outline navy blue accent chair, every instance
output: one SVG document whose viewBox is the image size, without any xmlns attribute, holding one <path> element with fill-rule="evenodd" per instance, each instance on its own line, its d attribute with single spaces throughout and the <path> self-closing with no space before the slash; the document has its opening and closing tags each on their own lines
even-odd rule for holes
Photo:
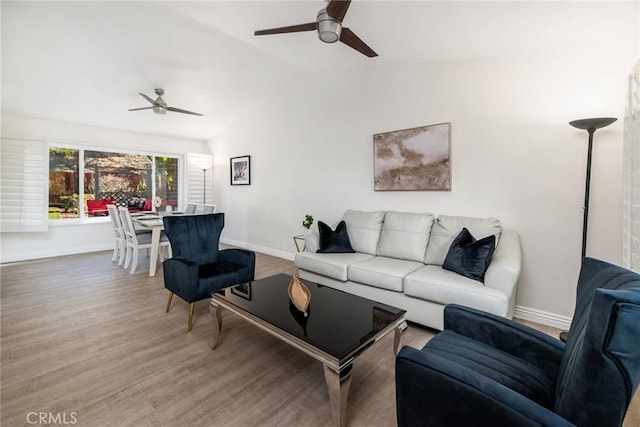
<svg viewBox="0 0 640 427">
<path fill-rule="evenodd" d="M 429 341 L 422 350 L 404 347 L 396 357 L 396 390 L 398 426 L 518 426 L 582 426 L 607 427 L 620 426 L 640 380 L 640 275 L 620 267 L 591 258 L 584 258 L 578 281 L 576 307 L 566 345 L 559 340 L 513 321 L 481 311 L 457 305 L 448 305 L 445 309 L 444 330 Z"/>
<path fill-rule="evenodd" d="M 168 313 L 174 293 L 190 304 L 188 330 L 192 330 L 195 301 L 210 298 L 211 294 L 224 288 L 253 281 L 255 272 L 255 252 L 241 249 L 219 249 L 219 240 L 224 224 L 224 213 L 203 215 L 171 215 L 163 217 L 164 231 L 171 243 L 172 257 L 163 263 L 163 268 L 165 288 L 170 292 L 166 307 Z"/>
</svg>

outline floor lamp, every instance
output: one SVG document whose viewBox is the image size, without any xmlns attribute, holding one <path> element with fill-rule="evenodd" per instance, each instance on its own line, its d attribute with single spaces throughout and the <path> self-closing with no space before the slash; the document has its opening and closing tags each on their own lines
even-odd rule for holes
<svg viewBox="0 0 640 427">
<path fill-rule="evenodd" d="M 607 126 L 618 120 L 615 118 L 591 118 L 589 119 L 584 119 L 571 121 L 569 124 L 577 129 L 587 130 L 589 136 L 588 143 L 588 152 L 586 172 L 585 198 L 584 203 L 583 224 L 582 247 L 581 259 L 585 257 L 587 241 L 588 216 L 590 188 L 591 166 L 592 160 L 593 136 L 596 130 Z"/>
<path fill-rule="evenodd" d="M 607 126 L 618 120 L 615 118 L 590 118 L 571 121 L 569 124 L 577 129 L 587 130 L 589 136 L 588 143 L 588 149 L 586 173 L 586 178 L 583 221 L 582 246 L 581 259 L 585 257 L 586 253 L 587 240 L 588 218 L 590 187 L 591 170 L 593 141 L 593 136 L 596 130 Z M 561 331 L 559 338 L 564 342 L 566 342 L 568 335 L 568 331 Z"/>
</svg>

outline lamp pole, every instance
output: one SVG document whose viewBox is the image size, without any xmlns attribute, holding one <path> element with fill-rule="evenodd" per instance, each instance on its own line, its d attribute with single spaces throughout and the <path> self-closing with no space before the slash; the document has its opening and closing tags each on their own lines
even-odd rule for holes
<svg viewBox="0 0 640 427">
<path fill-rule="evenodd" d="M 585 195 L 583 219 L 582 247 L 581 260 L 585 257 L 586 253 L 587 239 L 588 217 L 590 190 L 591 169 L 593 142 L 593 136 L 596 130 L 607 126 L 618 120 L 615 118 L 590 118 L 571 121 L 569 124 L 577 129 L 587 130 L 589 136 L 588 143 L 587 166 L 586 172 Z M 569 331 L 561 331 L 559 337 L 561 341 L 566 342 L 568 338 Z"/>
<path fill-rule="evenodd" d="M 589 204 L 592 156 L 593 144 L 593 136 L 596 130 L 607 126 L 618 120 L 615 118 L 592 118 L 590 119 L 583 119 L 571 121 L 569 124 L 577 129 L 587 130 L 589 136 L 588 143 L 587 165 L 586 170 L 585 197 L 584 203 L 583 222 L 582 247 L 581 258 L 584 258 L 586 254 Z"/>
<path fill-rule="evenodd" d="M 206 173 L 208 169 L 209 168 L 203 168 L 203 204 L 206 204 Z"/>
</svg>

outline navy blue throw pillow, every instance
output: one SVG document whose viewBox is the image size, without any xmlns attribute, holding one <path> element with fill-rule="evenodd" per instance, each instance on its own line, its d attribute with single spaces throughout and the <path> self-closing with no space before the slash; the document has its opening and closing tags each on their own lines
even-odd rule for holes
<svg viewBox="0 0 640 427">
<path fill-rule="evenodd" d="M 484 282 L 484 277 L 487 269 L 490 264 L 495 248 L 495 235 L 491 235 L 476 241 L 467 228 L 463 228 L 461 232 L 455 238 L 450 247 L 442 267 L 447 270 L 455 272 L 459 274 L 477 281 Z"/>
<path fill-rule="evenodd" d="M 351 253 L 355 252 L 351 246 L 349 237 L 347 231 L 346 224 L 343 220 L 337 225 L 335 231 L 333 230 L 326 224 L 321 221 L 318 221 L 319 239 L 319 246 L 318 253 Z"/>
</svg>

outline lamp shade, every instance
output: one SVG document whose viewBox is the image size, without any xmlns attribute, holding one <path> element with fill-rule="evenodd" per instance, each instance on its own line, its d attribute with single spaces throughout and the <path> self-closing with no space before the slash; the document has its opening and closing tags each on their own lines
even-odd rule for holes
<svg viewBox="0 0 640 427">
<path fill-rule="evenodd" d="M 569 124 L 574 127 L 580 129 L 586 130 L 597 129 L 605 127 L 611 124 L 617 120 L 617 118 L 606 117 L 604 118 L 594 118 L 575 120 L 570 122 Z"/>
</svg>

